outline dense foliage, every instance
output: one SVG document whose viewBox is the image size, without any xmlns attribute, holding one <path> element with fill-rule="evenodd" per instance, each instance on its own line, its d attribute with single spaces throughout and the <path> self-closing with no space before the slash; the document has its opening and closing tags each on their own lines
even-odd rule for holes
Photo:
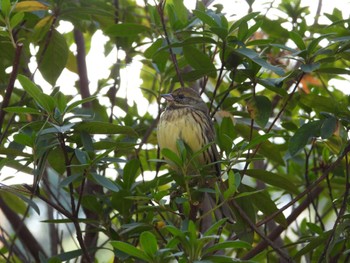
<svg viewBox="0 0 350 263">
<path fill-rule="evenodd" d="M 2 99 L 0 111 L 0 165 L 1 169 L 0 208 L 10 227 L 0 224 L 0 262 L 59 262 L 68 260 L 86 262 L 235 262 L 239 260 L 254 262 L 327 262 L 346 262 L 350 259 L 349 218 L 349 155 L 350 99 L 335 84 L 349 86 L 345 77 L 350 73 L 350 39 L 349 22 L 338 8 L 324 13 L 321 7 L 311 21 L 305 21 L 310 9 L 297 1 L 282 0 L 279 6 L 270 0 L 263 12 L 255 12 L 255 0 L 245 0 L 246 14 L 230 14 L 226 7 L 213 1 L 198 1 L 194 10 L 187 9 L 182 0 L 153 1 L 113 0 L 87 0 L 81 1 L 59 0 L 22 1 L 0 0 L 0 92 Z M 188 162 L 186 148 L 182 148 L 181 157 L 169 152 L 158 153 L 155 128 L 164 105 L 159 96 L 181 86 L 193 87 L 201 92 L 214 119 L 223 175 L 227 188 L 222 194 L 235 213 L 235 223 L 229 223 L 224 219 L 214 223 L 207 231 L 201 231 L 199 223 L 188 220 L 188 210 L 191 205 L 190 195 L 175 186 L 174 175 L 162 159 L 163 154 L 180 166 Z M 96 91 L 91 92 L 86 64 L 92 36 L 100 31 L 109 38 L 103 48 L 106 56 L 115 50 L 117 55 L 108 77 L 99 79 Z M 141 90 L 149 105 L 158 105 L 157 115 L 139 113 L 139 105 L 121 93 L 121 71 L 136 60 L 142 61 L 142 70 L 135 73 L 142 79 L 142 86 L 131 88 Z M 78 75 L 79 79 L 68 95 L 56 82 L 65 73 L 64 68 Z M 33 227 L 26 222 L 39 213 L 46 218 Z M 57 29 L 61 22 L 69 22 L 74 26 L 65 33 Z M 21 184 L 23 174 L 33 175 L 33 184 Z M 39 228 L 47 230 L 44 241 L 35 236 Z M 10 176 L 17 179 L 18 185 L 6 185 Z M 50 93 L 38 77 L 39 72 L 50 87 Z M 273 10 L 279 10 L 278 16 L 268 16 Z M 19 172 L 7 174 L 9 166 Z M 210 191 L 219 195 L 219 189 L 214 187 Z"/>
</svg>

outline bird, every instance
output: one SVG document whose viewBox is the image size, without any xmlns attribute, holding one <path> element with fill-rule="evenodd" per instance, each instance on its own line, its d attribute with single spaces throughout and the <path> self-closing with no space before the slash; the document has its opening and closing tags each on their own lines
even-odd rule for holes
<svg viewBox="0 0 350 263">
<path fill-rule="evenodd" d="M 179 173 L 187 173 L 183 176 L 189 176 L 193 178 L 194 184 L 197 184 L 197 188 L 208 188 L 214 189 L 216 183 L 221 182 L 220 178 L 221 174 L 218 149 L 215 143 L 215 131 L 213 123 L 210 117 L 208 108 L 198 92 L 191 88 L 181 87 L 170 93 L 160 95 L 167 101 L 167 107 L 161 115 L 159 121 L 157 129 L 157 139 L 160 150 L 168 149 L 180 156 L 178 144 L 179 140 L 183 142 L 192 152 L 196 156 L 195 160 L 199 165 L 190 165 L 185 169 L 180 169 L 171 165 L 172 169 Z M 204 191 L 200 199 L 198 208 L 204 213 L 209 213 L 214 210 L 215 218 L 220 219 L 223 217 L 231 217 L 231 213 L 224 205 L 217 209 L 217 201 L 213 194 Z M 210 219 L 204 222 L 204 229 L 208 228 L 211 223 Z M 192 217 L 196 216 L 192 212 Z M 200 168 L 205 167 L 205 169 Z"/>
<path fill-rule="evenodd" d="M 212 164 L 212 169 L 216 176 L 220 176 L 220 166 L 218 162 L 219 156 L 215 143 L 215 131 L 209 113 L 207 106 L 198 93 L 194 90 L 190 88 L 179 88 L 172 93 L 160 95 L 167 101 L 166 110 L 162 113 L 158 125 L 157 138 L 160 149 L 167 148 L 178 154 L 178 148 L 176 144 L 177 140 L 182 140 L 194 153 L 201 150 L 204 147 L 211 144 L 203 153 L 198 156 L 198 162 L 203 165 L 203 164 L 208 165 Z"/>
</svg>

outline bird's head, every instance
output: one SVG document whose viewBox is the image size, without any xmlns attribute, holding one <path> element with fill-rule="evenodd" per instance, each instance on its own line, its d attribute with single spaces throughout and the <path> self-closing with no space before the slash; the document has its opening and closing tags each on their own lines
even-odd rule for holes
<svg viewBox="0 0 350 263">
<path fill-rule="evenodd" d="M 205 103 L 200 96 L 196 91 L 190 88 L 180 88 L 168 94 L 163 94 L 160 96 L 167 100 L 167 108 L 170 109 L 184 108 L 187 107 L 196 109 L 207 113 L 208 109 Z"/>
</svg>

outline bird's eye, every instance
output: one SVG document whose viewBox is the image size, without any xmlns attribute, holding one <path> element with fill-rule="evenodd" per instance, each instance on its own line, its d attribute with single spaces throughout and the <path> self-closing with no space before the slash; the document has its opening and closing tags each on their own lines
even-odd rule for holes
<svg viewBox="0 0 350 263">
<path fill-rule="evenodd" d="M 182 94 L 179 94 L 178 97 L 178 99 L 184 99 L 186 97 Z"/>
</svg>

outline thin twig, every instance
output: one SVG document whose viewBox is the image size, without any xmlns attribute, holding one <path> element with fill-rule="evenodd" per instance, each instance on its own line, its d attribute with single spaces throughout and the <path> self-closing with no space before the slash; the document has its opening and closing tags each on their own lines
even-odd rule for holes
<svg viewBox="0 0 350 263">
<path fill-rule="evenodd" d="M 349 163 L 348 156 L 346 153 L 345 157 L 346 165 L 346 182 L 344 195 L 342 204 L 340 208 L 340 210 L 327 241 L 324 249 L 321 256 L 320 257 L 318 263 L 319 263 L 323 262 L 326 257 L 326 253 L 327 255 L 331 242 L 334 238 L 335 233 L 340 222 L 342 218 L 346 211 L 349 194 L 350 189 L 349 172 Z"/>
<path fill-rule="evenodd" d="M 313 190 L 310 194 L 310 198 L 306 198 L 291 214 L 286 220 L 288 225 L 289 225 L 294 222 L 299 215 L 310 205 L 310 200 L 317 198 L 320 193 L 322 192 L 322 188 L 318 187 L 317 188 Z M 266 248 L 269 244 L 264 240 L 263 240 L 259 243 L 251 250 L 245 255 L 240 259 L 246 260 L 250 259 L 257 255 Z M 282 232 L 285 231 L 285 227 L 280 225 L 270 232 L 270 234 L 266 237 L 270 240 L 274 240 L 281 235 Z M 257 226 L 261 225 L 262 224 L 257 224 Z"/>
<path fill-rule="evenodd" d="M 309 175 L 309 160 L 312 152 L 313 152 L 316 139 L 313 139 L 312 143 L 311 144 L 311 148 L 308 153 L 305 149 L 305 176 L 306 186 L 307 188 L 310 184 Z M 313 201 L 315 200 L 311 200 L 311 203 L 314 209 L 315 213 L 316 216 L 320 223 L 322 230 L 326 229 L 323 223 L 322 218 L 317 208 L 317 204 Z"/>
<path fill-rule="evenodd" d="M 318 25 L 318 20 L 320 16 L 322 8 L 322 0 L 319 0 L 318 3 L 318 4 L 315 16 L 315 20 L 313 25 L 316 26 Z"/>
<path fill-rule="evenodd" d="M 211 114 L 211 118 L 213 118 L 214 117 L 216 113 L 219 109 L 230 93 L 234 88 L 234 79 L 232 78 L 230 85 L 225 92 L 223 96 L 215 108 L 212 112 Z"/>
<path fill-rule="evenodd" d="M 164 10 L 166 0 L 161 0 L 158 5 L 158 12 L 160 16 L 164 34 L 165 39 L 169 47 L 169 50 L 171 58 L 175 68 L 176 73 L 178 77 L 180 83 L 182 87 L 184 87 L 184 83 L 177 61 L 176 56 L 173 51 L 170 45 L 171 45 L 171 42 L 167 32 L 165 19 Z M 169 90 L 170 93 L 173 90 Z"/>
<path fill-rule="evenodd" d="M 319 185 L 322 181 L 326 179 L 329 174 L 332 171 L 337 167 L 342 160 L 346 154 L 350 152 L 350 142 L 348 142 L 342 154 L 338 157 L 336 161 L 333 162 L 323 173 L 323 174 L 308 187 L 302 192 L 299 194 L 292 200 L 277 211 L 272 214 L 268 217 L 263 220 L 262 220 L 255 225 L 260 226 L 266 223 L 271 220 L 294 204 L 299 200 L 305 196 L 306 194 L 311 193 L 311 191 Z"/>
<path fill-rule="evenodd" d="M 19 67 L 20 63 L 21 53 L 23 47 L 23 43 L 17 43 L 16 47 L 15 56 L 13 63 L 13 69 L 10 76 L 8 86 L 7 86 L 5 95 L 1 105 L 0 112 L 0 132 L 1 134 L 2 126 L 4 121 L 5 113 L 4 109 L 9 105 L 12 93 L 14 88 L 14 84 L 17 77 Z"/>
<path fill-rule="evenodd" d="M 211 109 L 218 90 L 220 85 L 221 85 L 223 72 L 224 70 L 224 59 L 226 46 L 226 42 L 224 40 L 223 42 L 222 51 L 222 55 L 221 62 L 222 60 L 221 66 L 219 71 L 219 75 L 217 80 L 216 85 L 214 89 L 212 99 L 211 97 L 209 108 L 209 112 L 211 112 Z"/>
<path fill-rule="evenodd" d="M 240 215 L 251 228 L 270 246 L 282 257 L 289 262 L 292 262 L 291 258 L 282 250 L 278 247 L 276 247 L 272 240 L 267 236 L 251 221 L 249 217 L 241 207 L 233 200 L 232 204 L 234 205 L 234 206 L 238 211 Z"/>
<path fill-rule="evenodd" d="M 41 253 L 46 256 L 46 253 L 42 247 L 40 243 L 38 243 L 34 236 L 32 234 L 29 230 L 24 224 L 23 220 L 10 208 L 7 205 L 3 200 L 4 199 L 0 198 L 0 206 L 2 210 L 2 211 L 6 216 L 14 229 L 17 229 L 17 234 L 20 239 L 22 243 L 38 263 L 40 261 L 39 254 Z"/>
<path fill-rule="evenodd" d="M 299 84 L 303 77 L 305 73 L 303 72 L 295 84 L 295 85 L 292 91 L 282 106 L 280 111 L 279 111 L 274 119 L 266 131 L 266 134 L 270 133 L 275 124 L 285 110 L 289 102 L 290 102 L 294 95 L 299 85 Z M 251 159 L 252 158 L 256 155 L 260 148 L 263 143 L 264 142 L 262 142 L 258 144 L 254 150 L 251 155 Z M 241 173 L 242 179 L 244 175 L 246 170 L 247 170 L 249 165 L 251 161 L 247 161 L 243 170 Z"/>
</svg>

